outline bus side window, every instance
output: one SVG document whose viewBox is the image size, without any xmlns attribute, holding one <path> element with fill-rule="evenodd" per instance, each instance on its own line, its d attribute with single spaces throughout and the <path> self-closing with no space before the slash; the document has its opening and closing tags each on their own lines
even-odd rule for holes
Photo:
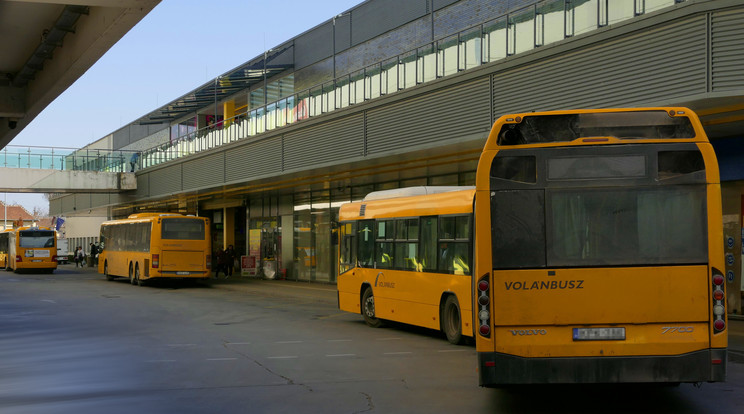
<svg viewBox="0 0 744 414">
<path fill-rule="evenodd" d="M 424 271 L 433 271 L 437 269 L 437 235 L 438 223 L 437 216 L 427 216 L 420 219 L 420 240 L 419 261 Z"/>
</svg>

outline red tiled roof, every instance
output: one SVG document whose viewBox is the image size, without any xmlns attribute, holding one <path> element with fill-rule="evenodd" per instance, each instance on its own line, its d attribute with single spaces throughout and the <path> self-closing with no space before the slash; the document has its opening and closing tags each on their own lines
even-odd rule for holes
<svg viewBox="0 0 744 414">
<path fill-rule="evenodd" d="M 7 205 L 7 220 L 17 220 L 20 218 L 24 221 L 30 221 L 35 219 L 23 206 L 19 205 Z M 4 202 L 0 202 L 0 220 L 6 220 L 5 214 L 6 210 Z"/>
</svg>

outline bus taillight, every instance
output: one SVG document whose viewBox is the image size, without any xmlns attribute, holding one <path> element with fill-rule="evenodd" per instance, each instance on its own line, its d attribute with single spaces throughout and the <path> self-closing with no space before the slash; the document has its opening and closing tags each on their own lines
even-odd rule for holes
<svg viewBox="0 0 744 414">
<path fill-rule="evenodd" d="M 151 262 L 152 264 L 152 268 L 159 268 L 159 254 L 154 254 L 153 253 Z"/>
<path fill-rule="evenodd" d="M 717 269 L 713 268 L 712 286 L 713 292 L 713 306 L 712 310 L 714 322 L 713 321 L 714 333 L 721 333 L 725 328 L 725 299 L 724 283 L 725 279 L 722 273 Z"/>
<path fill-rule="evenodd" d="M 491 330 L 490 325 L 490 313 L 488 307 L 490 302 L 489 289 L 488 274 L 485 274 L 479 281 L 477 285 L 477 296 L 478 294 L 477 302 L 479 306 L 479 310 L 478 314 L 479 324 L 480 325 L 478 330 L 481 336 L 488 338 Z"/>
<path fill-rule="evenodd" d="M 207 269 L 211 269 L 211 255 L 206 255 L 206 267 Z"/>
<path fill-rule="evenodd" d="M 18 255 L 16 257 L 16 262 L 22 262 L 22 256 Z"/>
<path fill-rule="evenodd" d="M 58 262 L 58 256 L 54 255 L 53 257 L 52 255 L 52 261 L 54 262 Z"/>
</svg>

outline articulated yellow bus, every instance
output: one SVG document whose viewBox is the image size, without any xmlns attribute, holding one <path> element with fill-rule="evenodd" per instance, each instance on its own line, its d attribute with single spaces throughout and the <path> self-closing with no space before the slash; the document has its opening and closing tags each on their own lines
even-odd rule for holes
<svg viewBox="0 0 744 414">
<path fill-rule="evenodd" d="M 130 215 L 127 219 L 108 221 L 101 224 L 100 239 L 103 249 L 99 255 L 98 272 L 104 274 L 109 281 L 117 277 L 126 277 L 133 284 L 142 286 L 147 280 L 158 278 L 209 279 L 211 270 L 210 235 L 209 219 L 172 213 L 142 213 Z"/>
<path fill-rule="evenodd" d="M 395 321 L 443 331 L 450 343 L 460 343 L 464 337 L 473 337 L 472 291 L 473 211 L 474 187 L 412 187 L 403 189 L 374 192 L 367 195 L 363 201 L 342 205 L 339 212 L 340 230 L 339 274 L 337 283 L 339 306 L 341 310 L 361 314 L 368 325 L 375 327 L 380 326 L 383 320 Z"/>
<path fill-rule="evenodd" d="M 48 227 L 25 227 L 0 232 L 0 259 L 6 270 L 12 270 L 16 272 L 27 271 L 37 271 L 53 273 L 57 266 L 56 232 Z"/>
<path fill-rule="evenodd" d="M 727 332 L 721 197 L 717 160 L 697 116 L 687 108 L 640 108 L 512 114 L 499 118 L 492 129 L 477 168 L 475 204 L 475 317 L 479 380 L 482 386 L 545 383 L 701 382 L 726 380 Z"/>
</svg>

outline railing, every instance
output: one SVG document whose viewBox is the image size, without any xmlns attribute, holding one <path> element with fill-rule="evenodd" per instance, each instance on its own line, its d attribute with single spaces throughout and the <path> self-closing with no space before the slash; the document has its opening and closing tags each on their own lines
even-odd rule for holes
<svg viewBox="0 0 744 414">
<path fill-rule="evenodd" d="M 13 168 L 23 168 L 90 171 L 125 172 L 131 169 L 130 159 L 135 152 L 131 151 L 63 148 L 32 146 L 23 146 L 7 145 L 0 152 L 0 167 Z"/>
</svg>

